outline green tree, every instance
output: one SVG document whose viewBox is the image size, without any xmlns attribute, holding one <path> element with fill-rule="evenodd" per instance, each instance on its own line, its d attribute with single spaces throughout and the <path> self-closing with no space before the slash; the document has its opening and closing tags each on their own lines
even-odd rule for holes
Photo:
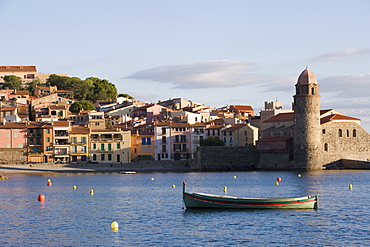
<svg viewBox="0 0 370 247">
<path fill-rule="evenodd" d="M 200 145 L 203 146 L 225 146 L 224 142 L 221 139 L 217 138 L 208 138 L 200 140 Z"/>
<path fill-rule="evenodd" d="M 105 79 L 100 79 L 95 77 L 91 77 L 86 79 L 86 81 L 92 82 L 93 86 L 93 92 L 92 96 L 89 100 L 93 101 L 91 102 L 95 102 L 98 100 L 105 100 L 107 101 L 115 99 L 117 96 L 117 90 L 114 84 Z"/>
<path fill-rule="evenodd" d="M 26 86 L 27 91 L 31 94 L 29 95 L 34 95 L 35 86 L 36 87 L 40 85 L 41 85 L 40 79 L 37 78 L 31 81 L 32 82 L 27 83 L 27 88 Z"/>
<path fill-rule="evenodd" d="M 119 97 L 124 97 L 130 99 L 134 99 L 134 97 L 128 94 L 124 94 L 122 93 L 117 96 Z"/>
<path fill-rule="evenodd" d="M 22 80 L 21 78 L 14 75 L 5 75 L 4 78 L 3 88 L 6 88 L 20 90 L 22 89 Z"/>
<path fill-rule="evenodd" d="M 69 109 L 72 113 L 78 113 L 82 110 L 95 110 L 95 108 L 93 104 L 91 102 L 83 100 L 84 101 L 79 101 L 72 103 Z"/>
</svg>

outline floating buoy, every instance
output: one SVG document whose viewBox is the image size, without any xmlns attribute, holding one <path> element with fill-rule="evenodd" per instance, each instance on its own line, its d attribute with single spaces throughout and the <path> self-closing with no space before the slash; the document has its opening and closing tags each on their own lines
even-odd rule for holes
<svg viewBox="0 0 370 247">
<path fill-rule="evenodd" d="M 115 221 L 111 223 L 111 229 L 114 231 L 118 231 L 119 226 L 117 222 Z"/>
<path fill-rule="evenodd" d="M 44 202 L 45 198 L 45 196 L 41 194 L 38 196 L 38 201 L 43 202 Z"/>
<path fill-rule="evenodd" d="M 0 174 L 0 180 L 4 180 L 9 178 L 4 175 Z"/>
<path fill-rule="evenodd" d="M 227 193 L 227 188 L 226 185 L 223 189 L 224 192 Z"/>
<path fill-rule="evenodd" d="M 353 185 L 352 187 L 352 184 L 349 184 L 349 189 L 352 189 Z"/>
<path fill-rule="evenodd" d="M 156 180 L 153 178 L 151 178 L 151 180 Z"/>
<path fill-rule="evenodd" d="M 77 188 L 75 184 L 73 187 L 73 189 L 76 189 Z"/>
<path fill-rule="evenodd" d="M 48 182 L 51 182 L 51 179 L 48 179 Z"/>
<path fill-rule="evenodd" d="M 92 190 L 90 190 L 90 195 L 94 195 L 94 191 Z"/>
<path fill-rule="evenodd" d="M 177 186 L 173 184 L 172 187 L 173 188 L 175 188 Z"/>
<path fill-rule="evenodd" d="M 52 186 L 52 182 L 48 181 L 50 182 L 47 182 L 47 186 Z"/>
<path fill-rule="evenodd" d="M 275 185 L 279 185 L 279 183 L 277 182 L 275 182 Z"/>
<path fill-rule="evenodd" d="M 280 181 L 282 180 L 281 177 L 279 177 L 275 180 Z"/>
<path fill-rule="evenodd" d="M 299 177 L 301 177 L 301 174 L 296 175 Z"/>
<path fill-rule="evenodd" d="M 235 176 L 232 178 L 236 179 L 238 177 Z"/>
</svg>

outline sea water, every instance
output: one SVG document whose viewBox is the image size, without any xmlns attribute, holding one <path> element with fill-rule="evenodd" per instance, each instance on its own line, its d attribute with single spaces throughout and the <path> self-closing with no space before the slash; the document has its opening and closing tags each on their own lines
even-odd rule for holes
<svg viewBox="0 0 370 247">
<path fill-rule="evenodd" d="M 370 198 L 370 171 L 354 170 L 341 171 L 319 171 L 302 173 L 283 171 L 265 172 L 189 173 L 115 174 L 54 174 L 38 176 L 8 174 L 9 180 L 0 180 L 0 246 L 239 246 L 370 246 Z M 201 192 L 224 195 L 223 189 L 227 186 L 227 195 L 236 196 L 265 197 L 289 197 L 309 195 L 319 195 L 319 210 L 185 210 L 182 201 L 182 181 L 186 181 L 188 192 Z M 119 226 L 118 230 L 111 229 L 111 224 L 115 220 Z M 39 202 L 38 197 L 42 193 L 45 197 L 45 202 Z M 48 179 L 52 181 L 52 186 L 47 186 Z M 278 176 L 282 180 L 276 185 Z"/>
</svg>

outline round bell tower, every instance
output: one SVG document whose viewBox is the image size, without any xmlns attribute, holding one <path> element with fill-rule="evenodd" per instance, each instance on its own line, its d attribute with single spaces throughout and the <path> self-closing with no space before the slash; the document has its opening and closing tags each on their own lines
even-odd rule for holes
<svg viewBox="0 0 370 247">
<path fill-rule="evenodd" d="M 307 68 L 299 75 L 296 86 L 296 93 L 294 96 L 294 117 L 295 121 L 294 132 L 294 156 L 293 169 L 318 170 L 322 170 L 321 157 L 321 137 L 320 114 L 320 104 L 319 85 L 314 74 Z"/>
</svg>

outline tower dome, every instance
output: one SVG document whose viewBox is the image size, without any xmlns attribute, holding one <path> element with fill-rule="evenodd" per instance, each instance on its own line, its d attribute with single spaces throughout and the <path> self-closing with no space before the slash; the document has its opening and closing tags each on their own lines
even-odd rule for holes
<svg viewBox="0 0 370 247">
<path fill-rule="evenodd" d="M 314 76 L 313 72 L 306 68 L 299 76 L 297 82 L 297 84 L 309 84 L 313 83 L 317 84 L 317 81 L 315 75 Z"/>
</svg>

